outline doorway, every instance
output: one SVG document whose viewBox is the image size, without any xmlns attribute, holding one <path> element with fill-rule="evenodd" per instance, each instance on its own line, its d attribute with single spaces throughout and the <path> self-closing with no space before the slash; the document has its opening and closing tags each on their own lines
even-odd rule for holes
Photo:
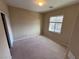
<svg viewBox="0 0 79 59">
<path fill-rule="evenodd" d="M 6 20 L 5 14 L 1 13 L 0 12 L 2 19 L 4 28 L 7 40 L 9 48 L 11 48 L 11 44 L 10 39 L 9 32 Z"/>
</svg>

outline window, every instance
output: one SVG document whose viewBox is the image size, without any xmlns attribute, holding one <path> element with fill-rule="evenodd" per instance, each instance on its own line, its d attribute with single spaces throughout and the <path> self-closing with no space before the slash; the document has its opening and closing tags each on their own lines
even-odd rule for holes
<svg viewBox="0 0 79 59">
<path fill-rule="evenodd" d="M 49 24 L 49 31 L 59 33 L 61 33 L 62 24 L 64 16 L 57 16 L 53 17 L 50 17 Z"/>
</svg>

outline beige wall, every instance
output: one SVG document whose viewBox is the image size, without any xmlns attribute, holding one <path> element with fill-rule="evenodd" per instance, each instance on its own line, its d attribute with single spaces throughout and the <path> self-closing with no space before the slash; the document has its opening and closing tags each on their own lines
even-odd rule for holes
<svg viewBox="0 0 79 59">
<path fill-rule="evenodd" d="M 76 59 L 79 59 L 79 7 L 78 10 L 78 14 L 77 18 L 74 29 L 71 41 L 70 46 L 70 48 L 76 57 Z"/>
<path fill-rule="evenodd" d="M 74 5 L 62 8 L 49 12 L 43 14 L 44 18 L 43 16 L 43 25 L 42 34 L 57 42 L 66 46 L 68 45 L 69 41 L 71 38 L 74 27 L 77 16 L 78 12 L 79 4 L 75 4 L 77 5 Z M 52 16 L 58 16 L 59 15 L 64 15 L 64 20 L 62 28 L 62 30 L 61 34 L 59 34 L 51 32 L 48 31 L 48 28 L 49 24 L 48 26 L 49 17 Z"/>
<path fill-rule="evenodd" d="M 18 8 L 9 6 L 8 9 L 9 7 L 9 11 L 11 18 L 11 23 L 13 31 L 14 37 L 16 39 L 23 38 L 21 37 L 26 37 L 34 35 L 36 35 L 40 34 L 40 15 L 41 14 L 30 11 Z"/>
<path fill-rule="evenodd" d="M 0 16 L 0 59 L 11 59 L 10 51 L 9 50 L 6 37 L 3 25 L 1 15 Z M 0 0 L 0 14 L 2 12 L 6 14 L 7 15 L 8 15 L 8 11 L 7 6 L 3 1 L 4 0 Z"/>
<path fill-rule="evenodd" d="M 8 13 L 7 4 L 6 6 L 5 2 L 2 1 L 4 0 L 0 0 L 0 11 L 2 11 L 6 13 L 7 15 Z"/>
</svg>

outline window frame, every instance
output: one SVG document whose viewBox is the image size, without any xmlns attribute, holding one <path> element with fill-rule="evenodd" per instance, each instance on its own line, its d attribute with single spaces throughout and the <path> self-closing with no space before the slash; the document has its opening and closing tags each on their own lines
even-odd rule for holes
<svg viewBox="0 0 79 59">
<path fill-rule="evenodd" d="M 48 25 L 49 23 L 48 30 L 49 32 L 58 33 L 60 34 L 62 31 L 63 22 L 64 18 L 64 15 L 59 15 L 57 16 L 50 16 L 49 18 Z M 63 16 L 63 18 L 62 22 L 50 22 L 50 18 L 53 17 L 57 17 L 60 16 L 58 17 Z M 56 32 L 55 29 L 56 31 L 56 24 L 59 23 L 61 24 L 61 27 L 60 32 Z M 54 31 L 50 31 L 50 29 L 49 31 L 50 23 L 55 23 L 54 27 Z"/>
</svg>

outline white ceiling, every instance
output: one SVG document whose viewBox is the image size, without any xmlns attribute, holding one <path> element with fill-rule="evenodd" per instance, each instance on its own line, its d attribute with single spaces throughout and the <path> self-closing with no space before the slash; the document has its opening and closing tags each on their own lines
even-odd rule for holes
<svg viewBox="0 0 79 59">
<path fill-rule="evenodd" d="M 46 0 L 46 4 L 45 5 L 41 7 L 35 4 L 35 1 L 34 3 L 35 0 L 5 0 L 7 4 L 12 6 L 26 9 L 37 12 L 44 12 L 56 9 L 63 6 L 74 4 L 78 2 L 78 0 Z M 53 6 L 53 8 L 48 8 L 51 6 Z"/>
</svg>

